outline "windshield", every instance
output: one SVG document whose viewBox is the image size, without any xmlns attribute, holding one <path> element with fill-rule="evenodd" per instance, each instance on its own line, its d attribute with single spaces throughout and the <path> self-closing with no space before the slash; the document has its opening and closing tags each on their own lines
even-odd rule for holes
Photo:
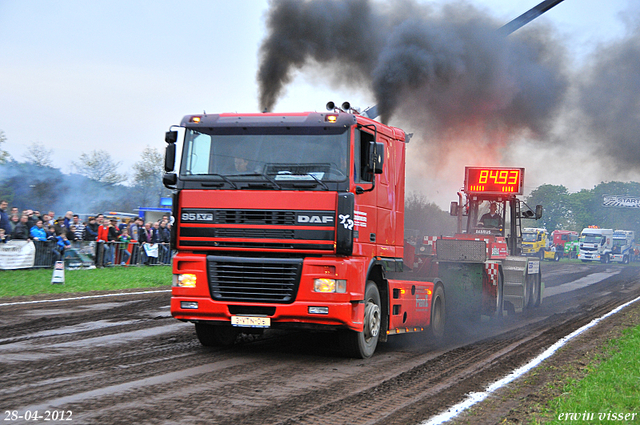
<svg viewBox="0 0 640 425">
<path fill-rule="evenodd" d="M 522 241 L 525 242 L 536 242 L 537 238 L 537 235 L 534 233 L 523 233 L 522 236 Z"/>
<path fill-rule="evenodd" d="M 581 242 L 586 243 L 594 243 L 599 244 L 604 239 L 602 235 L 596 234 L 592 234 L 584 233 L 586 234 L 582 234 L 581 241 Z"/>
<path fill-rule="evenodd" d="M 250 127 L 246 128 L 202 128 L 197 130 L 187 129 L 181 168 L 181 176 L 213 176 L 230 179 L 259 175 L 264 175 L 277 182 L 306 180 L 311 181 L 342 181 L 347 178 L 348 172 L 349 133 L 348 128 L 328 129 L 321 127 L 269 127 L 261 128 Z"/>
</svg>

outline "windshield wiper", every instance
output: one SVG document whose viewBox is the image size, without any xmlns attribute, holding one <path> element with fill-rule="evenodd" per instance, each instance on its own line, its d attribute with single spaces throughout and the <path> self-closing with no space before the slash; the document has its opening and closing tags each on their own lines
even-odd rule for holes
<svg viewBox="0 0 640 425">
<path fill-rule="evenodd" d="M 322 180 L 317 178 L 317 177 L 310 173 L 307 173 L 303 175 L 306 175 L 312 177 L 315 181 L 321 185 L 325 190 L 329 190 L 329 188 Z"/>
<path fill-rule="evenodd" d="M 276 181 L 267 175 L 259 173 L 255 172 L 257 173 L 253 173 L 239 174 L 233 176 L 235 177 L 237 176 L 242 177 L 246 177 L 259 176 L 264 178 L 274 185 L 278 190 L 281 190 L 282 188 Z"/>
<path fill-rule="evenodd" d="M 209 176 L 217 176 L 219 177 L 227 183 L 231 185 L 233 188 L 234 189 L 238 189 L 238 186 L 232 181 L 225 176 L 217 173 L 210 173 Z M 202 184 L 205 185 L 204 181 Z"/>
</svg>

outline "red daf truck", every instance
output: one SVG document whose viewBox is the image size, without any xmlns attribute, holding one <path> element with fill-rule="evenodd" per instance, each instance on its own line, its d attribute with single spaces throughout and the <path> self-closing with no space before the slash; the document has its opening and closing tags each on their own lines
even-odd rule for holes
<svg viewBox="0 0 640 425">
<path fill-rule="evenodd" d="M 386 341 L 390 335 L 425 331 L 434 339 L 445 333 L 446 309 L 457 310 L 460 303 L 491 303 L 489 295 L 482 295 L 484 266 L 468 266 L 466 258 L 435 258 L 431 253 L 423 256 L 404 240 L 405 151 L 408 140 L 404 131 L 375 121 L 343 104 L 341 109 L 331 104 L 326 112 L 239 114 L 202 114 L 185 116 L 180 124 L 182 136 L 178 143 L 178 131 L 167 131 L 164 185 L 174 190 L 172 242 L 174 250 L 171 313 L 177 319 L 194 323 L 198 339 L 205 346 L 233 343 L 239 333 L 254 333 L 273 328 L 339 332 L 342 349 L 350 356 L 365 358 L 373 354 L 379 341 Z M 485 264 L 487 244 L 462 243 L 474 252 L 473 261 Z M 479 270 L 478 280 L 471 282 L 454 278 L 460 268 Z M 179 167 L 175 169 L 177 144 L 182 144 Z M 494 244 L 489 252 L 507 253 Z M 448 253 L 445 246 L 438 246 L 438 252 Z"/>
</svg>

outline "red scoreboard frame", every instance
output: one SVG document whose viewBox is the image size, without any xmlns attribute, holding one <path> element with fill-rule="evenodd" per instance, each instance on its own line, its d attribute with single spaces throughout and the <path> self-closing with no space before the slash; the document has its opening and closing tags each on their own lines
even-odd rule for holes
<svg viewBox="0 0 640 425">
<path fill-rule="evenodd" d="M 524 168 L 494 167 L 465 167 L 465 177 L 464 192 L 471 194 L 504 195 L 506 194 L 513 195 L 523 195 L 524 172 Z"/>
</svg>

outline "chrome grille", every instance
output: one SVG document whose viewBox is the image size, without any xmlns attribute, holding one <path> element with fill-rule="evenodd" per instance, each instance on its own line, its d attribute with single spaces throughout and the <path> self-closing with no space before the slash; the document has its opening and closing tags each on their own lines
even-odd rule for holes
<svg viewBox="0 0 640 425">
<path fill-rule="evenodd" d="M 298 288 L 302 266 L 302 259 L 266 258 L 252 258 L 221 256 L 208 256 L 209 287 L 212 299 L 222 301 L 247 302 L 290 303 L 294 301 Z"/>
</svg>

